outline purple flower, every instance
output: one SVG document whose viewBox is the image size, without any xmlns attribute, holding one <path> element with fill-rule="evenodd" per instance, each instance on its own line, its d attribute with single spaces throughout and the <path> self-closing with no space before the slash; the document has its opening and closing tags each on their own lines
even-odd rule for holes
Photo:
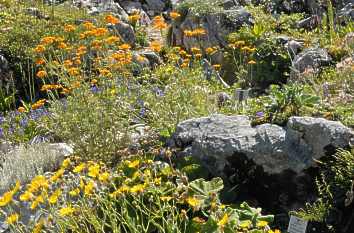
<svg viewBox="0 0 354 233">
<path fill-rule="evenodd" d="M 95 84 L 94 86 L 90 86 L 92 87 L 90 88 L 92 93 L 94 93 L 95 94 L 100 92 L 100 90 Z"/>
<path fill-rule="evenodd" d="M 257 117 L 261 118 L 264 117 L 264 112 L 257 112 L 256 114 L 256 118 Z"/>
<path fill-rule="evenodd" d="M 22 128 L 23 128 L 27 127 L 28 123 L 28 118 L 27 117 L 23 117 L 25 118 L 21 119 L 19 123 Z"/>
<path fill-rule="evenodd" d="M 165 95 L 163 91 L 164 90 L 159 89 L 161 88 L 155 87 L 154 86 L 153 90 L 158 97 L 161 97 Z"/>
</svg>

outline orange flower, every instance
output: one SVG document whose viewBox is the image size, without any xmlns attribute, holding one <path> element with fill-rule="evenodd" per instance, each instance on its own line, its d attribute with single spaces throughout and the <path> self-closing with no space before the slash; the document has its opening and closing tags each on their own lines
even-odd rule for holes
<svg viewBox="0 0 354 233">
<path fill-rule="evenodd" d="M 206 33 L 205 29 L 201 28 L 198 28 L 193 31 L 196 36 L 201 36 L 206 34 Z"/>
<path fill-rule="evenodd" d="M 173 12 L 169 12 L 171 13 L 169 14 L 171 18 L 175 20 L 181 16 L 178 12 L 172 11 Z"/>
<path fill-rule="evenodd" d="M 108 23 L 115 24 L 119 23 L 119 19 L 115 17 L 112 15 L 108 15 L 105 17 L 105 21 Z"/>
<path fill-rule="evenodd" d="M 206 48 L 205 52 L 210 55 L 211 54 L 215 52 L 213 51 L 215 51 L 213 47 L 209 47 L 207 48 Z"/>
<path fill-rule="evenodd" d="M 202 56 L 202 54 L 198 53 L 199 54 L 195 54 L 196 59 L 200 59 Z"/>
<path fill-rule="evenodd" d="M 105 41 L 107 44 L 111 44 L 116 43 L 120 41 L 119 37 L 115 36 L 111 36 L 107 38 L 106 37 Z"/>
<path fill-rule="evenodd" d="M 91 30 L 95 28 L 94 24 L 91 22 L 87 21 L 83 23 L 84 26 L 86 30 Z"/>
<path fill-rule="evenodd" d="M 195 53 L 199 53 L 200 51 L 200 49 L 196 47 L 192 47 L 191 50 L 191 52 L 195 54 Z"/>
<path fill-rule="evenodd" d="M 75 31 L 76 27 L 73 25 L 69 24 L 64 26 L 64 31 L 66 32 L 70 32 Z"/>
<path fill-rule="evenodd" d="M 160 52 L 162 47 L 161 43 L 158 41 L 153 41 L 150 43 L 150 47 L 153 51 L 157 52 Z"/>
<path fill-rule="evenodd" d="M 26 112 L 26 109 L 23 107 L 19 107 L 18 110 L 18 112 L 22 113 Z"/>
<path fill-rule="evenodd" d="M 93 34 L 98 37 L 98 36 L 102 36 L 106 34 L 107 32 L 108 34 L 108 30 L 105 28 L 98 28 L 93 30 Z"/>
<path fill-rule="evenodd" d="M 46 101 L 45 99 L 40 99 L 42 100 L 39 100 L 33 104 L 31 106 L 32 109 L 35 110 L 43 106 L 45 106 L 43 105 L 47 102 Z"/>
<path fill-rule="evenodd" d="M 34 62 L 38 65 L 43 65 L 47 62 L 43 59 L 41 57 L 40 59 L 38 59 Z"/>
<path fill-rule="evenodd" d="M 58 46 L 58 48 L 62 49 L 66 49 L 68 46 L 67 47 L 66 43 L 62 42 L 60 42 Z"/>
<path fill-rule="evenodd" d="M 213 67 L 215 70 L 220 70 L 221 66 L 220 64 L 214 64 Z"/>
<path fill-rule="evenodd" d="M 33 50 L 37 53 L 43 53 L 45 51 L 45 47 L 43 45 L 39 45 Z"/>
<path fill-rule="evenodd" d="M 161 30 L 167 28 L 167 24 L 165 22 L 164 18 L 161 16 L 155 16 L 153 19 L 153 26 L 156 30 L 157 29 Z"/>
<path fill-rule="evenodd" d="M 73 68 L 75 67 L 68 69 L 68 71 L 69 75 L 74 76 L 76 76 L 80 74 L 80 72 L 78 68 Z"/>
<path fill-rule="evenodd" d="M 73 62 L 70 60 L 65 60 L 63 63 L 66 68 L 67 66 L 67 68 L 73 65 Z"/>
<path fill-rule="evenodd" d="M 53 90 L 60 89 L 63 87 L 59 84 L 46 84 L 42 86 L 41 91 L 49 91 Z"/>
<path fill-rule="evenodd" d="M 41 39 L 41 44 L 46 45 L 53 44 L 51 43 L 55 42 L 56 38 L 52 36 L 47 36 L 49 37 L 45 37 Z"/>
<path fill-rule="evenodd" d="M 38 71 L 36 75 L 38 78 L 43 78 L 47 76 L 47 72 L 43 70 L 39 71 Z"/>
<path fill-rule="evenodd" d="M 130 45 L 125 43 L 125 44 L 120 45 L 118 48 L 122 50 L 128 50 L 132 47 Z"/>
</svg>

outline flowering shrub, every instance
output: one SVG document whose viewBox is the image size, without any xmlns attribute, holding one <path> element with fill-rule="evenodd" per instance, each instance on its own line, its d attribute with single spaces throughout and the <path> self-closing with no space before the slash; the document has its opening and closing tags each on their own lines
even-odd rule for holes
<svg viewBox="0 0 354 233">
<path fill-rule="evenodd" d="M 198 179 L 191 182 L 181 173 L 165 163 L 152 161 L 148 159 L 140 160 L 126 160 L 113 169 L 108 169 L 103 163 L 73 161 L 66 159 L 58 171 L 48 176 L 37 176 L 27 185 L 18 184 L 0 198 L 0 205 L 7 223 L 16 232 L 30 231 L 37 232 L 44 230 L 48 232 L 65 232 L 69 231 L 80 232 L 104 231 L 113 232 L 230 232 L 273 232 L 268 226 L 274 217 L 261 215 L 261 210 L 252 208 L 245 203 L 236 208 L 221 204 L 217 193 L 223 188 L 222 180 L 218 178 L 208 181 Z M 17 212 L 19 206 L 24 206 Z M 31 215 L 36 217 L 27 217 Z"/>
</svg>

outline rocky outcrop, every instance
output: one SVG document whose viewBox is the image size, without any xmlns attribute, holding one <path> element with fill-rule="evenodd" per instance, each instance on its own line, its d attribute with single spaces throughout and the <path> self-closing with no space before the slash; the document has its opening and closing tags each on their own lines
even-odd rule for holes
<svg viewBox="0 0 354 233">
<path fill-rule="evenodd" d="M 177 46 L 181 46 L 187 49 L 197 46 L 201 46 L 203 48 L 214 46 L 227 46 L 226 37 L 229 33 L 236 31 L 239 28 L 244 25 L 250 25 L 254 22 L 251 15 L 244 7 L 236 7 L 238 8 L 233 8 L 222 13 L 210 14 L 206 15 L 194 16 L 191 12 L 187 12 L 183 18 L 172 23 L 170 35 L 168 42 L 172 44 Z M 202 28 L 205 30 L 205 34 L 198 37 L 198 38 L 189 36 L 184 33 L 185 31 L 198 29 L 196 28 Z"/>
<path fill-rule="evenodd" d="M 317 70 L 323 66 L 329 65 L 332 61 L 331 57 L 328 53 L 326 49 L 318 48 L 308 48 L 300 53 L 294 58 L 292 66 L 295 73 L 302 73 L 307 69 Z"/>
<path fill-rule="evenodd" d="M 18 180 L 22 183 L 24 183 L 28 181 L 38 174 L 41 174 L 48 171 L 53 171 L 57 169 L 65 158 L 73 153 L 72 147 L 64 143 L 56 143 L 50 144 L 44 143 L 27 146 L 22 145 L 14 147 L 3 143 L 1 146 L 0 163 L 0 194 L 6 190 Z"/>
<path fill-rule="evenodd" d="M 260 166 L 267 174 L 278 174 L 288 170 L 295 173 L 300 173 L 306 169 L 314 165 L 314 160 L 319 159 L 328 154 L 334 152 L 335 148 L 344 147 L 348 146 L 349 142 L 354 136 L 354 132 L 340 123 L 319 118 L 303 117 L 291 117 L 286 127 L 282 127 L 272 124 L 265 124 L 254 127 L 251 127 L 251 123 L 249 118 L 245 116 L 234 116 L 214 115 L 212 116 L 188 120 L 179 124 L 172 139 L 172 146 L 184 148 L 184 154 L 192 155 L 198 157 L 209 169 L 215 175 L 225 177 L 225 167 L 233 165 L 229 162 L 232 157 L 242 156 Z"/>
</svg>

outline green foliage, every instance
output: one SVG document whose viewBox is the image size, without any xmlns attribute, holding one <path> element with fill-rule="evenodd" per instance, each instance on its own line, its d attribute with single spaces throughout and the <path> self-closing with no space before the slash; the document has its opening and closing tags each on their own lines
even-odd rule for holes
<svg viewBox="0 0 354 233">
<path fill-rule="evenodd" d="M 179 11 L 183 11 L 187 10 L 196 16 L 200 16 L 210 14 L 220 13 L 223 9 L 223 1 L 221 0 L 187 0 L 183 1 L 180 1 L 177 5 L 176 9 Z"/>
<path fill-rule="evenodd" d="M 305 111 L 310 111 L 306 108 L 312 108 L 319 104 L 320 97 L 312 94 L 307 86 L 302 86 L 294 84 L 292 85 L 285 85 L 281 87 L 274 85 L 270 86 L 269 96 L 266 96 L 265 99 L 266 103 L 265 104 L 265 117 L 268 121 L 282 125 L 285 124 L 290 116 L 298 116 Z"/>
<path fill-rule="evenodd" d="M 177 68 L 172 64 L 168 64 L 158 67 L 152 77 L 148 77 L 150 81 L 156 80 L 156 85 L 152 85 L 147 91 L 143 91 L 142 98 L 144 101 L 147 108 L 147 117 L 145 120 L 153 127 L 165 136 L 171 135 L 174 131 L 178 123 L 189 118 L 204 116 L 216 111 L 217 107 L 215 93 L 222 88 L 219 86 L 201 79 L 203 75 L 200 64 L 196 63 L 192 69 L 181 69 Z M 162 96 L 157 95 L 155 91 L 151 91 L 151 89 L 160 90 Z"/>
<path fill-rule="evenodd" d="M 129 134 L 129 129 L 128 125 L 129 119 L 123 120 L 126 116 L 124 115 L 128 112 L 126 102 L 120 101 L 110 94 L 108 89 L 98 93 L 91 93 L 91 91 L 86 85 L 86 91 L 83 87 L 73 96 L 68 97 L 64 102 L 60 101 L 52 101 L 50 111 L 52 114 L 45 120 L 43 125 L 47 130 L 65 141 L 71 143 L 74 147 L 76 152 L 80 154 L 86 160 L 100 160 L 108 162 L 117 159 L 117 151 L 126 147 L 130 141 Z"/>
</svg>

